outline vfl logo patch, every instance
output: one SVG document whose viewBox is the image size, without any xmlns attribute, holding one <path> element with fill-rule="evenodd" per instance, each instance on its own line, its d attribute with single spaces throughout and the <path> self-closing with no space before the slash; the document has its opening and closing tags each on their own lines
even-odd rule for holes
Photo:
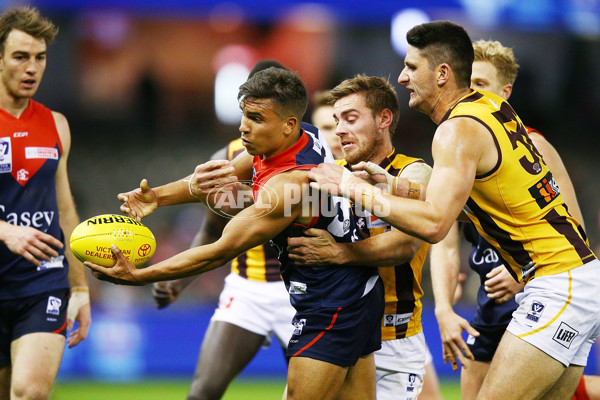
<svg viewBox="0 0 600 400">
<path fill-rule="evenodd" d="M 469 334 L 467 338 L 466 344 L 467 343 L 469 345 L 474 345 L 476 341 L 476 338 L 473 336 Z"/>
<path fill-rule="evenodd" d="M 531 306 L 531 310 L 527 313 L 526 318 L 535 322 L 538 322 L 545 307 L 545 305 L 538 301 L 534 300 Z"/>
<path fill-rule="evenodd" d="M 544 177 L 533 186 L 529 188 L 529 192 L 536 202 L 541 209 L 553 201 L 560 193 L 559 189 L 550 171 Z"/>
<path fill-rule="evenodd" d="M 300 282 L 290 281 L 290 285 L 289 292 L 291 294 L 307 294 L 307 285 L 304 283 Z"/>
<path fill-rule="evenodd" d="M 303 328 L 304 327 L 306 323 L 306 319 L 299 319 L 301 320 L 294 321 L 293 324 L 295 328 L 293 332 L 293 335 L 301 335 Z"/>
<path fill-rule="evenodd" d="M 55 315 L 59 315 L 60 309 L 60 307 L 62 303 L 61 299 L 53 296 L 49 296 L 47 306 L 46 313 L 48 314 Z"/>
<path fill-rule="evenodd" d="M 4 137 L 0 139 L 0 173 L 7 172 L 12 172 L 12 161 L 11 142 L 10 137 Z"/>
<path fill-rule="evenodd" d="M 578 334 L 579 332 L 572 328 L 562 321 L 554 335 L 552 339 L 564 347 L 568 349 L 570 346 L 573 340 Z"/>
</svg>

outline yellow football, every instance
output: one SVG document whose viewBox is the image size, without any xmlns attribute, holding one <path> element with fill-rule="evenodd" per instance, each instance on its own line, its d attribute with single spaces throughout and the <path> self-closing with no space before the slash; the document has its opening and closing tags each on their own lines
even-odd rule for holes
<svg viewBox="0 0 600 400">
<path fill-rule="evenodd" d="M 89 261 L 99 265 L 110 267 L 117 261 L 111 251 L 111 245 L 115 243 L 127 259 L 137 266 L 141 266 L 151 258 L 156 248 L 156 241 L 150 229 L 136 220 L 126 216 L 111 214 L 106 214 L 89 218 L 82 222 L 73 230 L 70 240 L 70 247 L 75 256 L 82 261 Z"/>
</svg>

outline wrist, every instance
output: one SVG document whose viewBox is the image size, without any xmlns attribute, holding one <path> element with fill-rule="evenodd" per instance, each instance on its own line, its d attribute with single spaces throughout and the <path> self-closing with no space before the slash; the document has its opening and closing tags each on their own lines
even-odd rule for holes
<svg viewBox="0 0 600 400">
<path fill-rule="evenodd" d="M 437 317 L 446 315 L 450 313 L 454 313 L 454 311 L 452 305 L 448 304 L 436 304 L 434 308 L 434 312 L 436 316 Z"/>
</svg>

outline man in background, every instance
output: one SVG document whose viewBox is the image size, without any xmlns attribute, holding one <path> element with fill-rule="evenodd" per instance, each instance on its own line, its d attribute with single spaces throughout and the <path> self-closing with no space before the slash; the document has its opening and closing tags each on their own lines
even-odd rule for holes
<svg viewBox="0 0 600 400">
<path fill-rule="evenodd" d="M 0 399 L 49 399 L 64 350 L 66 333 L 77 320 L 78 327 L 67 339 L 68 346 L 73 347 L 86 338 L 91 320 L 88 288 L 85 270 L 66 246 L 74 228 L 79 222 L 70 188 L 67 171 L 67 161 L 71 143 L 70 129 L 64 115 L 50 110 L 32 99 L 40 85 L 46 66 L 47 48 L 59 30 L 33 8 L 23 7 L 8 10 L 0 16 L 0 149 Z"/>
</svg>

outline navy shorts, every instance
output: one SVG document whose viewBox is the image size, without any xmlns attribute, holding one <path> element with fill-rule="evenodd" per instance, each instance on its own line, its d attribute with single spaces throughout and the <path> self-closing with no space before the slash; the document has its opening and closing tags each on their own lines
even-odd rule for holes
<svg viewBox="0 0 600 400">
<path fill-rule="evenodd" d="M 0 367 L 10 365 L 11 361 L 10 347 L 12 342 L 26 334 L 40 332 L 58 333 L 66 337 L 67 313 L 67 306 L 70 293 L 70 289 L 61 289 L 29 297 L 7 300 L 0 300 Z"/>
<path fill-rule="evenodd" d="M 480 333 L 479 337 L 475 337 L 469 336 L 467 343 L 476 361 L 485 362 L 490 362 L 494 355 L 501 339 L 506 329 L 507 325 L 493 326 L 489 326 L 471 325 Z"/>
<path fill-rule="evenodd" d="M 346 307 L 330 308 L 323 308 L 297 312 L 293 320 L 295 329 L 288 345 L 286 355 L 290 357 L 306 357 L 334 364 L 339 366 L 348 367 L 355 365 L 359 358 L 375 352 L 381 348 L 381 321 L 383 316 L 384 304 L 383 285 L 381 279 L 377 279 L 376 283 L 371 291 L 356 302 Z"/>
</svg>

